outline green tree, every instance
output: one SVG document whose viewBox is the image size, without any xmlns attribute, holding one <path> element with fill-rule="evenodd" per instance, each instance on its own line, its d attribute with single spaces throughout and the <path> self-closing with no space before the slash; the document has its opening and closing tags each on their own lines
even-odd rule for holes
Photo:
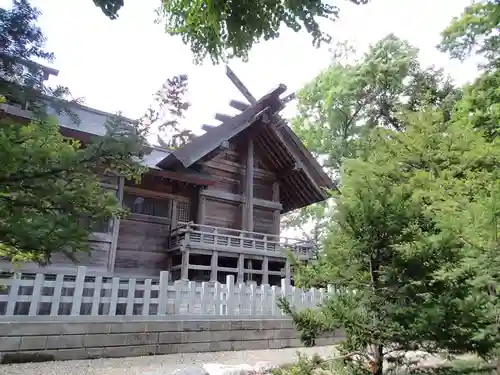
<svg viewBox="0 0 500 375">
<path fill-rule="evenodd" d="M 190 108 L 190 104 L 185 98 L 188 88 L 188 79 L 187 75 L 181 74 L 168 79 L 159 90 L 155 93 L 153 103 L 148 109 L 142 118 L 143 122 L 148 124 L 149 127 L 156 127 L 158 131 L 157 140 L 161 147 L 169 149 L 181 147 L 190 141 L 195 137 L 194 133 L 190 130 L 181 127 L 180 120 L 184 119 L 186 111 Z"/>
<path fill-rule="evenodd" d="M 340 8 L 325 1 L 318 0 L 312 1 L 306 1 L 284 2 L 276 0 L 268 1 L 257 0 L 252 2 L 242 1 L 232 2 L 227 0 L 215 2 L 206 1 L 196 2 L 189 2 L 178 0 L 162 0 L 158 13 L 166 25 L 166 32 L 171 35 L 177 35 L 182 37 L 183 42 L 190 45 L 196 61 L 200 62 L 208 55 L 216 64 L 227 57 L 247 58 L 249 52 L 254 44 L 262 40 L 271 40 L 279 37 L 281 28 L 284 26 L 295 31 L 304 29 L 312 36 L 314 44 L 318 46 L 322 43 L 331 41 L 331 37 L 321 29 L 318 19 L 337 20 Z M 124 5 L 124 0 L 94 0 L 95 5 L 100 7 L 105 15 L 111 19 L 117 19 L 120 8 Z M 369 0 L 348 0 L 356 4 L 366 4 Z"/>
<path fill-rule="evenodd" d="M 421 104 L 413 108 L 406 104 L 394 114 L 401 127 L 374 127 L 352 139 L 347 161 L 341 163 L 341 194 L 336 195 L 323 252 L 309 265 L 294 264 L 295 284 L 302 287 L 336 285 L 337 293 L 329 296 L 318 310 L 292 311 L 286 301 L 282 301 L 282 308 L 292 316 L 306 343 L 314 345 L 314 338 L 321 332 L 344 328 L 347 336 L 341 348 L 345 356 L 340 368 L 350 373 L 359 371 L 380 374 L 384 368 L 384 359 L 398 363 L 400 350 L 423 350 L 427 352 L 475 353 L 485 357 L 498 357 L 500 307 L 498 303 L 499 284 L 500 218 L 500 180 L 498 170 L 500 163 L 500 144 L 498 136 L 498 47 L 498 1 L 485 1 L 470 7 L 446 29 L 441 47 L 462 59 L 470 51 L 484 55 L 488 69 L 474 82 L 464 88 L 462 99 L 453 95 L 446 100 L 430 100 L 434 96 L 424 95 Z M 309 361 L 302 368 L 312 368 Z"/>
<path fill-rule="evenodd" d="M 65 111 L 66 103 L 56 99 L 68 98 L 69 94 L 68 88 L 63 86 L 51 87 L 44 85 L 45 71 L 41 65 L 32 60 L 53 62 L 54 57 L 53 53 L 46 52 L 43 47 L 46 39 L 36 22 L 41 13 L 38 9 L 31 6 L 28 0 L 14 0 L 10 9 L 0 8 L 0 94 L 6 98 L 10 103 L 26 107 L 26 103 L 30 102 L 30 109 L 40 116 L 44 115 L 46 102 L 36 99 L 46 96 L 52 98 L 51 105 L 59 111 Z"/>
<path fill-rule="evenodd" d="M 452 57 L 463 60 L 473 54 L 476 56 L 483 56 L 486 62 L 485 66 L 490 68 L 494 67 L 499 68 L 500 58 L 500 36 L 498 32 L 500 25 L 500 0 L 484 0 L 473 4 L 465 8 L 461 16 L 454 18 L 450 24 L 442 33 L 442 40 L 439 47 L 442 51 L 449 52 Z"/>
<path fill-rule="evenodd" d="M 500 36 L 498 32 L 500 28 L 500 0 L 486 0 L 466 7 L 461 16 L 453 19 L 451 23 L 442 33 L 443 38 L 439 47 L 441 51 L 449 52 L 452 57 L 463 60 L 472 55 L 483 59 L 481 66 L 483 70 L 477 79 L 465 87 L 465 95 L 458 108 L 458 116 L 470 116 L 475 127 L 484 130 L 489 140 L 500 136 L 500 92 L 498 88 L 500 84 Z"/>
<path fill-rule="evenodd" d="M 52 253 L 61 252 L 75 260 L 75 253 L 88 250 L 87 237 L 96 224 L 124 214 L 115 197 L 102 191 L 96 169 L 136 179 L 143 170 L 138 161 L 146 151 L 145 128 L 118 115 L 107 123 L 107 135 L 85 146 L 76 141 L 64 138 L 59 131 L 59 126 L 53 117 L 46 115 L 45 109 L 50 106 L 71 112 L 71 104 L 64 99 L 67 89 L 52 89 L 43 85 L 44 69 L 39 64 L 31 63 L 31 59 L 51 59 L 53 55 L 43 50 L 44 41 L 43 32 L 35 25 L 39 11 L 31 6 L 27 0 L 15 0 L 12 9 L 0 9 L 1 70 L 0 97 L 10 105 L 25 108 L 28 102 L 33 117 L 31 121 L 10 117 L 6 113 L 0 112 L 0 213 L 0 255 L 14 262 L 23 261 L 34 261 L 44 264 L 50 262 Z"/>
<path fill-rule="evenodd" d="M 424 69 L 418 62 L 418 50 L 407 42 L 393 35 L 389 35 L 372 46 L 359 58 L 340 56 L 326 69 L 298 93 L 298 115 L 292 119 L 292 127 L 310 150 L 316 155 L 332 178 L 337 179 L 344 159 L 356 156 L 359 144 L 358 139 L 375 127 L 381 126 L 400 131 L 405 129 L 397 114 L 406 110 L 417 111 L 427 105 L 442 108 L 445 113 L 446 118 L 450 118 L 453 105 L 462 94 L 441 71 L 433 68 Z M 323 202 L 290 214 L 284 221 L 284 225 L 295 229 L 312 227 L 311 238 L 320 242 L 334 207 L 330 202 Z"/>
<path fill-rule="evenodd" d="M 468 121 L 445 122 L 442 112 L 430 108 L 401 117 L 405 132 L 382 128 L 375 129 L 363 142 L 363 146 L 371 151 L 359 158 L 346 161 L 343 167 L 341 193 L 335 197 L 335 211 L 323 253 L 310 266 L 295 264 L 295 283 L 301 287 L 332 284 L 340 290 L 327 298 L 318 310 L 292 311 L 286 302 L 282 306 L 293 318 L 305 341 L 311 345 L 320 332 L 344 328 L 346 336 L 341 348 L 343 354 L 355 352 L 360 354 L 361 360 L 348 361 L 347 368 L 352 371 L 371 372 L 378 375 L 382 373 L 384 359 L 398 360 L 399 353 L 411 350 L 422 350 L 429 353 L 444 351 L 453 354 L 470 352 L 488 357 L 497 344 L 499 336 L 491 333 L 496 324 L 491 301 L 479 280 L 483 278 L 482 270 L 468 262 L 484 253 L 477 247 L 492 240 L 493 236 L 481 237 L 491 225 L 475 234 L 476 245 L 467 247 L 468 239 L 456 234 L 457 224 L 452 225 L 465 207 L 470 207 L 467 222 L 475 215 L 491 211 L 488 205 L 493 204 L 490 188 L 499 181 L 493 170 L 500 164 L 500 144 L 488 142 Z M 492 213 L 477 221 L 477 226 L 491 221 Z"/>
</svg>

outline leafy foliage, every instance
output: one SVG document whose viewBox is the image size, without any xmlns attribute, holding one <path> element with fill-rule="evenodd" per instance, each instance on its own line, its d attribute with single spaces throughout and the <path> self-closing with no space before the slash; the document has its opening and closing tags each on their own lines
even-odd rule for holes
<svg viewBox="0 0 500 375">
<path fill-rule="evenodd" d="M 64 138 L 59 131 L 59 125 L 46 111 L 50 107 L 73 112 L 75 105 L 63 99 L 68 90 L 47 88 L 43 83 L 46 68 L 31 62 L 31 58 L 50 59 L 54 56 L 43 50 L 44 36 L 35 23 L 40 13 L 25 0 L 16 0 L 11 10 L 0 9 L 1 47 L 1 95 L 7 104 L 25 109 L 27 103 L 31 112 L 32 120 L 0 114 L 0 153 L 2 157 L 0 172 L 0 254 L 13 262 L 24 261 L 34 261 L 44 264 L 50 262 L 52 254 L 60 252 L 75 260 L 77 253 L 88 250 L 88 237 L 96 223 L 105 222 L 115 216 L 121 216 L 125 213 L 118 204 L 114 194 L 103 193 L 96 172 L 117 174 L 130 178 L 137 178 L 144 170 L 138 162 L 147 150 L 145 137 L 147 129 L 120 116 L 110 119 L 105 136 L 84 145 L 77 141 Z"/>
<path fill-rule="evenodd" d="M 443 51 L 449 52 L 455 58 L 463 60 L 472 53 L 483 56 L 486 60 L 486 67 L 499 67 L 500 59 L 500 36 L 498 32 L 500 25 L 500 0 L 484 0 L 466 7 L 462 15 L 453 19 L 451 23 L 442 33 L 443 38 L 439 48 Z"/>
<path fill-rule="evenodd" d="M 405 351 L 423 350 L 428 353 L 475 353 L 487 359 L 498 358 L 500 333 L 499 279 L 500 223 L 500 178 L 498 168 L 500 164 L 498 76 L 498 1 L 484 1 L 471 6 L 444 31 L 441 48 L 462 59 L 471 51 L 484 57 L 488 68 L 472 83 L 459 90 L 431 70 L 416 70 L 399 84 L 394 70 L 388 82 L 397 83 L 382 98 L 382 107 L 376 95 L 368 102 L 370 111 L 361 112 L 360 127 L 353 133 L 330 131 L 358 107 L 350 105 L 341 106 L 344 91 L 339 89 L 355 64 L 341 66 L 331 84 L 323 72 L 309 91 L 310 101 L 302 112 L 295 125 L 303 136 L 324 158 L 326 166 L 340 174 L 341 192 L 334 196 L 328 219 L 323 250 L 316 260 L 305 266 L 299 263 L 294 264 L 294 283 L 300 287 L 335 285 L 338 289 L 316 310 L 294 311 L 285 300 L 281 301 L 282 309 L 292 316 L 304 342 L 311 345 L 321 332 L 343 328 L 347 336 L 340 349 L 348 360 L 341 363 L 341 372 L 381 374 L 389 362 L 402 365 Z M 408 373 L 475 373 L 491 371 L 494 366 L 489 364 L 483 368 L 413 367 Z M 364 62 L 365 69 L 358 82 L 370 82 L 369 60 Z M 372 66 L 381 72 L 387 67 L 381 59 Z M 303 375 L 315 372 L 304 370 Z"/>
<path fill-rule="evenodd" d="M 482 56 L 484 60 L 483 66 L 485 69 L 476 80 L 465 88 L 465 96 L 458 109 L 458 116 L 471 116 L 475 127 L 485 130 L 488 138 L 493 139 L 500 135 L 500 93 L 498 89 L 500 80 L 500 36 L 498 32 L 500 28 L 500 0 L 488 0 L 468 6 L 461 16 L 454 19 L 450 25 L 443 33 L 443 39 L 439 47 L 443 51 L 449 52 L 451 56 L 464 61 L 472 52 L 476 56 Z"/>
<path fill-rule="evenodd" d="M 298 115 L 292 121 L 292 127 L 309 149 L 316 155 L 332 178 L 336 179 L 345 158 L 355 157 L 360 145 L 358 139 L 374 128 L 381 126 L 401 131 L 405 128 L 398 115 L 407 110 L 416 111 L 429 105 L 441 108 L 446 118 L 450 117 L 454 103 L 460 98 L 461 93 L 441 71 L 433 68 L 423 69 L 418 61 L 418 50 L 405 41 L 393 35 L 389 35 L 373 45 L 359 58 L 350 63 L 342 63 L 342 55 L 329 67 L 322 72 L 299 92 Z M 330 202 L 323 202 L 305 208 L 288 216 L 284 222 L 287 227 L 297 230 L 311 224 L 313 228 L 311 237 L 320 243 L 331 214 L 334 209 Z"/>
<path fill-rule="evenodd" d="M 29 0 L 13 0 L 12 9 L 0 8 L 0 93 L 12 103 L 25 107 L 27 102 L 30 102 L 30 110 L 35 111 L 39 117 L 45 114 L 46 101 L 35 100 L 41 96 L 48 96 L 52 98 L 51 105 L 59 112 L 65 112 L 71 115 L 66 109 L 66 105 L 57 99 L 66 98 L 69 94 L 68 88 L 63 86 L 47 87 L 43 83 L 46 78 L 44 67 L 31 60 L 40 60 L 53 61 L 54 55 L 43 49 L 45 38 L 40 28 L 36 25 L 36 21 L 40 15 L 40 11 L 30 5 Z"/>
<path fill-rule="evenodd" d="M 312 36 L 314 44 L 318 46 L 322 43 L 331 41 L 331 36 L 322 31 L 318 19 L 334 20 L 338 18 L 339 8 L 321 0 L 284 2 L 278 0 L 236 1 L 206 1 L 190 2 L 178 0 L 163 0 L 158 12 L 165 22 L 167 34 L 181 36 L 184 43 L 190 45 L 196 61 L 201 62 L 208 55 L 215 64 L 228 57 L 247 58 L 249 52 L 254 44 L 262 40 L 271 40 L 280 36 L 280 29 L 284 26 L 295 31 L 304 29 Z M 123 6 L 123 0 L 94 0 L 95 4 L 111 19 L 116 19 L 118 10 Z M 356 4 L 366 4 L 369 0 L 348 0 Z"/>
<path fill-rule="evenodd" d="M 187 92 L 188 86 L 188 79 L 187 75 L 178 75 L 168 79 L 163 85 L 161 89 L 157 91 L 154 97 L 154 104 L 150 106 L 145 114 L 142 118 L 142 123 L 147 123 L 149 127 L 156 126 L 159 132 L 157 139 L 160 146 L 166 148 L 176 148 L 184 145 L 195 137 L 191 130 L 181 128 L 180 124 L 180 120 L 184 118 L 186 112 L 189 108 L 191 104 L 184 99 Z"/>
<path fill-rule="evenodd" d="M 364 157 L 347 161 L 343 166 L 341 194 L 334 199 L 336 209 L 323 252 L 313 266 L 316 272 L 310 272 L 309 266 L 296 265 L 297 285 L 306 287 L 318 281 L 336 285 L 340 291 L 326 300 L 318 311 L 294 312 L 284 300 L 282 306 L 292 317 L 304 336 L 344 328 L 347 335 L 342 347 L 343 353 L 356 352 L 365 353 L 376 369 L 375 373 L 381 373 L 383 356 L 397 351 L 418 350 L 434 353 L 443 350 L 453 353 L 475 352 L 486 357 L 498 342 L 498 336 L 491 331 L 495 325 L 489 299 L 475 284 L 481 274 L 478 268 L 470 266 L 472 252 L 467 251 L 467 242 L 448 228 L 454 222 L 459 208 L 470 207 L 467 202 L 479 201 L 498 180 L 494 174 L 494 166 L 500 164 L 500 144 L 490 143 L 468 123 L 458 122 L 444 123 L 442 114 L 433 110 L 425 110 L 401 118 L 406 127 L 404 132 L 382 128 L 376 129 L 362 143 L 372 151 Z M 309 278 L 299 276 L 305 271 Z M 451 206 L 457 210 L 450 215 Z"/>
<path fill-rule="evenodd" d="M 12 262 L 33 261 L 43 264 L 50 262 L 52 253 L 61 252 L 74 261 L 78 253 L 88 251 L 88 237 L 96 223 L 107 222 L 111 217 L 122 216 L 126 213 L 117 203 L 114 193 L 103 193 L 99 180 L 93 171 L 99 168 L 131 177 L 138 177 L 143 169 L 128 159 L 141 153 L 137 147 L 139 143 L 130 136 L 131 129 L 117 122 L 109 125 L 108 136 L 84 148 L 79 142 L 66 139 L 59 133 L 59 125 L 51 119 L 37 120 L 25 125 L 5 119 L 0 134 L 0 146 L 3 161 L 0 170 L 0 209 L 3 219 L 0 223 L 0 255 L 9 258 Z"/>
</svg>

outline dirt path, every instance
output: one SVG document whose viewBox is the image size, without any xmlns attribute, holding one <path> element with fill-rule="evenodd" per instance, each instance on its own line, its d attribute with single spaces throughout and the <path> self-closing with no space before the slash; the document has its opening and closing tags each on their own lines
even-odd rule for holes
<svg viewBox="0 0 500 375">
<path fill-rule="evenodd" d="M 128 358 L 48 362 L 6 365 L 0 365 L 0 375 L 170 375 L 174 370 L 191 365 L 200 365 L 204 363 L 216 362 L 226 364 L 248 364 L 253 365 L 260 361 L 268 361 L 278 364 L 285 364 L 295 361 L 297 350 L 310 355 L 316 353 L 324 358 L 334 353 L 334 346 L 326 347 L 277 349 L 273 350 L 261 350 L 206 353 L 190 353 Z"/>
</svg>

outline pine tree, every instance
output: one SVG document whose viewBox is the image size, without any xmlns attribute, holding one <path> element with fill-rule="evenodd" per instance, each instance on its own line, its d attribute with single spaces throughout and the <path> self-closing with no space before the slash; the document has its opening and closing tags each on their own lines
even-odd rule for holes
<svg viewBox="0 0 500 375">
<path fill-rule="evenodd" d="M 498 228 L 498 191 L 497 167 L 500 163 L 500 144 L 490 142 L 467 121 L 444 121 L 443 113 L 433 108 L 400 117 L 406 131 L 400 132 L 383 128 L 376 129 L 362 141 L 362 148 L 370 151 L 345 162 L 342 172 L 340 194 L 335 197 L 335 212 L 324 249 L 318 260 L 307 266 L 296 264 L 294 268 L 296 285 L 303 287 L 332 284 L 338 288 L 338 292 L 329 297 L 318 310 L 292 311 L 286 302 L 282 300 L 282 306 L 292 317 L 304 340 L 311 345 L 320 332 L 344 328 L 346 336 L 341 348 L 343 354 L 359 353 L 358 360 L 349 361 L 344 369 L 381 375 L 387 357 L 397 362 L 401 353 L 410 350 L 420 350 L 430 353 L 446 352 L 451 354 L 472 353 L 488 357 L 499 342 L 495 305 L 485 285 L 498 285 L 498 271 L 490 271 L 499 249 L 492 227 Z M 476 225 L 463 232 L 473 220 Z"/>
<path fill-rule="evenodd" d="M 108 122 L 106 135 L 84 147 L 80 142 L 64 138 L 59 131 L 59 125 L 53 117 L 46 115 L 48 107 L 73 114 L 71 103 L 67 100 L 68 90 L 61 87 L 51 88 L 44 85 L 44 68 L 31 60 L 52 59 L 53 55 L 44 50 L 45 39 L 36 22 L 40 12 L 25 0 L 15 0 L 12 9 L 0 9 L 0 96 L 3 102 L 24 108 L 28 102 L 33 117 L 31 121 L 23 121 L 0 112 L 0 217 L 0 255 L 14 262 L 33 261 L 43 264 L 49 263 L 53 253 L 61 252 L 75 261 L 77 253 L 89 251 L 87 239 L 95 225 L 126 213 L 118 204 L 114 194 L 102 192 L 96 172 L 98 170 L 137 179 L 144 170 L 139 161 L 147 150 L 146 129 L 118 115 Z M 75 122 L 80 120 L 74 115 Z"/>
</svg>

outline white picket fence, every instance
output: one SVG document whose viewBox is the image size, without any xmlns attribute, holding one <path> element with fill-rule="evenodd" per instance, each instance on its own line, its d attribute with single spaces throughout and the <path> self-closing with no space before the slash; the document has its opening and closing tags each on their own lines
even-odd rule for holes
<svg viewBox="0 0 500 375">
<path fill-rule="evenodd" d="M 277 305 L 278 298 L 285 296 L 296 309 L 315 308 L 328 293 L 334 292 L 332 288 L 303 290 L 287 285 L 283 278 L 281 287 L 265 285 L 258 286 L 241 284 L 235 285 L 233 276 L 227 276 L 226 284 L 214 283 L 201 283 L 182 281 L 169 282 L 169 272 L 161 272 L 159 279 L 145 279 L 93 276 L 86 275 L 86 267 L 78 267 L 76 275 L 47 273 L 27 274 L 15 274 L 11 277 L 0 279 L 0 316 L 14 316 L 18 315 L 41 316 L 45 315 L 52 316 L 70 315 L 75 316 L 124 315 L 128 316 L 171 315 L 221 316 L 234 317 L 275 317 L 283 315 Z"/>
</svg>

